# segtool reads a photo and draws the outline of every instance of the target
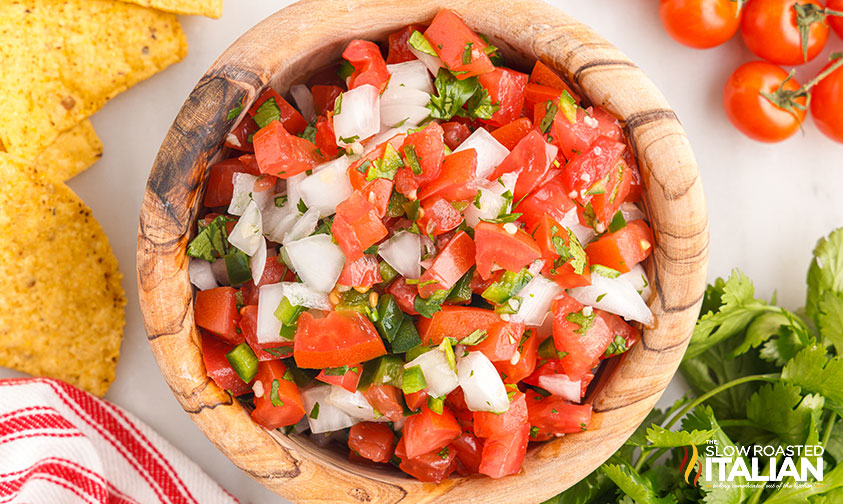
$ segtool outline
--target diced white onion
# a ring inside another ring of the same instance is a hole
[[[219,285],[224,286],[230,285],[230,282],[228,276],[227,268],[224,260],[217,260],[211,264],[211,269],[215,279]]]
[[[418,365],[421,369],[427,384],[427,394],[434,397],[443,397],[459,386],[459,381],[457,375],[451,367],[443,350],[437,348],[430,351],[426,352],[413,360],[405,364],[405,370]]]
[[[400,125],[408,124],[414,126],[419,124],[429,116],[430,110],[425,107],[411,104],[402,105],[398,104],[381,106],[380,115],[381,122],[384,126],[393,127]]]
[[[285,245],[289,243],[300,239],[310,235],[315,231],[320,217],[320,210],[317,208],[309,208],[295,223],[283,238],[283,242]]]
[[[492,174],[494,170],[503,160],[511,152],[499,142],[484,128],[478,128],[458,146],[455,152],[473,148],[476,152],[477,158],[476,178],[480,182],[486,179]]]
[[[390,421],[384,416],[376,417],[374,409],[360,391],[351,392],[339,386],[330,386],[331,392],[329,398],[330,402],[335,406],[351,417],[360,421]]]
[[[378,89],[371,85],[365,84],[343,93],[341,97],[340,113],[333,117],[333,123],[337,144],[342,146],[347,144],[340,139],[351,139],[357,136],[356,141],[362,141],[378,133],[380,129],[380,108],[379,104],[380,98]]]
[[[345,260],[345,256],[339,246],[333,243],[330,236],[326,234],[318,234],[285,244],[284,248],[296,271],[306,285],[319,292],[329,292],[334,286],[342,271]]]
[[[189,277],[192,284],[200,290],[206,290],[218,287],[218,284],[213,271],[212,265],[210,262],[200,259],[190,257],[188,269]]]
[[[482,352],[474,351],[459,359],[457,370],[459,385],[463,392],[468,409],[472,411],[504,412],[510,407],[505,386],[498,372],[492,363]]]
[[[262,220],[261,213],[256,203],[253,199],[247,206],[243,214],[235,225],[228,237],[228,241],[233,245],[251,257],[256,253],[261,244],[265,244],[262,234]]]
[[[646,271],[641,263],[634,266],[630,271],[621,275],[625,279],[630,282],[634,289],[640,293],[645,302],[649,299],[651,291],[651,285],[647,278],[647,274]]]
[[[312,93],[306,85],[301,84],[291,85],[290,92],[296,104],[297,108],[307,122],[312,122],[315,118],[314,101]]]
[[[479,208],[472,201],[466,208],[464,213],[467,224],[473,227],[477,226],[481,219],[496,219],[506,205],[506,201],[494,188],[484,187],[479,188],[480,193],[480,197],[477,201]],[[496,181],[491,184],[501,187]]]
[[[553,300],[560,295],[563,291],[556,282],[547,279],[540,275],[532,278],[519,292],[517,296],[521,298],[521,304],[518,312],[510,316],[510,321],[518,323],[523,323],[528,326],[541,326],[551,307]]]
[[[439,57],[430,55],[422,52],[408,45],[410,51],[418,60],[422,62],[431,74],[435,77],[438,73],[439,68],[444,66],[440,58]]]
[[[621,276],[613,279],[608,278],[596,273],[591,274],[592,285],[584,287],[579,287],[569,290],[569,294],[575,299],[581,303],[616,314],[628,320],[634,320],[650,326],[653,322],[653,315],[639,293],[627,279]]]
[[[269,190],[263,191],[254,191],[254,186],[258,177],[251,174],[235,172],[232,179],[233,187],[232,199],[228,208],[228,214],[241,216],[252,199],[256,202],[259,209],[264,207],[272,197],[273,191]]]
[[[396,233],[389,239],[379,246],[378,253],[386,262],[400,274],[406,278],[417,279],[420,277],[421,244],[419,235],[405,231],[401,231]]]
[[[425,64],[419,60],[412,60],[410,61],[387,65],[387,69],[391,75],[387,89],[387,92],[390,87],[405,87],[420,90],[428,93],[433,93],[434,89],[432,80]]]
[[[540,376],[538,379],[539,386],[554,395],[575,403],[580,403],[581,397],[581,381],[572,381],[566,374],[550,374]]]
[[[289,204],[289,202],[282,207],[277,207],[273,204],[267,205],[262,211],[262,222],[264,233],[270,240],[280,244],[284,237],[299,219],[300,215],[297,209]]]
[[[577,238],[580,243],[584,246],[591,241],[596,235],[594,230],[590,227],[582,225],[577,214],[576,208],[573,208],[559,221],[562,226],[570,229]]]
[[[337,205],[349,197],[353,190],[348,175],[347,170],[350,163],[350,157],[342,156],[337,159],[319,166],[312,175],[306,177],[298,186],[302,198],[309,209],[316,209],[321,218],[335,213]]]
[[[620,209],[625,220],[629,222],[634,220],[645,219],[646,217],[644,213],[635,203],[631,202],[625,202],[621,204]]]
[[[376,135],[365,142],[364,147],[363,154],[367,154],[388,140],[399,134],[406,134],[408,130],[415,126],[409,123],[405,123],[395,128],[387,127],[382,128],[381,132]]]
[[[307,420],[312,433],[317,434],[340,430],[351,426],[359,422],[339,408],[332,402],[330,398],[333,386],[327,385],[313,385],[305,388],[301,391],[302,401],[305,408]],[[319,404],[318,414],[313,414],[314,405]]]
[[[282,282],[278,285],[283,285],[283,297],[287,298],[291,305],[322,310],[332,310],[327,294],[313,290],[303,283],[293,282]]]
[[[424,91],[407,87],[396,87],[391,84],[382,94],[380,103],[382,114],[384,106],[405,105],[413,105],[421,107],[425,107],[430,100],[430,94]]]
[[[262,235],[260,239],[261,243],[250,261],[250,268],[254,285],[257,285],[260,281],[266,266],[267,256],[267,246],[266,241]]]
[[[306,178],[307,174],[303,172],[290,177],[286,181],[286,192],[288,199],[286,204],[291,206],[292,208],[296,208],[301,199],[299,187],[300,183]]]
[[[258,343],[262,344],[267,343],[276,343],[285,341],[280,335],[282,324],[280,320],[274,314],[284,295],[284,286],[281,284],[268,284],[260,287],[259,292],[257,322],[256,335]]]

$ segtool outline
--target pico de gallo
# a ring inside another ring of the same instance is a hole
[[[625,353],[640,337],[635,323],[652,324],[652,315],[645,301],[650,288],[642,265],[653,249],[653,235],[636,203],[641,197],[641,179],[619,122],[599,106],[586,106],[561,77],[539,60],[528,74],[507,67],[499,50],[449,10],[441,10],[428,25],[410,25],[389,36],[387,48],[365,40],[350,41],[340,63],[291,88],[288,99],[269,87],[247,111],[241,106],[228,112],[227,120],[240,119],[225,141],[230,157],[211,166],[196,235],[188,247],[190,280],[197,288],[194,313],[208,375],[218,385],[253,406],[251,417],[264,428],[309,435],[318,443],[340,442],[348,446],[350,460],[394,466],[422,481],[440,481],[455,472],[498,478],[519,472],[529,444],[589,429],[593,408],[583,399],[601,361]]]

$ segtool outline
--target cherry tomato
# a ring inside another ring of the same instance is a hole
[[[831,139],[843,143],[843,67],[839,67],[814,86],[812,91],[811,112],[818,128]],[[835,63],[830,63],[823,71],[827,69]]]
[[[774,93],[788,77],[788,73],[779,67],[770,63],[758,61],[744,64],[731,75],[725,86],[723,102],[727,116],[736,128],[752,139],[763,142],[779,142],[791,136],[798,130],[807,113],[803,110],[796,108],[791,112],[774,104],[760,93]],[[786,90],[796,90],[801,86],[796,80],[790,79],[782,86]],[[806,102],[804,97],[795,101],[804,106]]]
[[[841,38],[843,38],[843,17],[831,15],[826,19],[829,25],[837,34]],[[843,12],[843,0],[827,0],[826,4],[826,8],[837,12]]]
[[[738,11],[738,2],[731,0],[660,0],[659,13],[663,25],[668,34],[677,41],[692,48],[705,49],[717,46],[729,40],[737,31],[740,25],[740,15]]]
[[[798,24],[795,5],[808,6],[802,8],[824,8],[818,0],[752,0],[745,5],[741,25],[741,31],[746,46],[756,55],[772,63],[780,65],[798,65],[814,59],[822,50],[827,41],[829,29],[825,22],[817,21],[810,24],[808,32],[807,53],[803,53],[803,45]]]

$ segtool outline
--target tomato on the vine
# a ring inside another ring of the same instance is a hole
[[[705,49],[715,47],[729,40],[737,31],[740,25],[740,15],[738,2],[731,0],[660,0],[659,13],[663,26],[670,36],[679,42],[692,48]]]
[[[811,113],[818,128],[826,135],[833,140],[843,143],[843,66],[839,66],[835,70],[820,80],[812,90],[811,105]],[[821,73],[825,72],[835,65],[843,65],[843,53],[841,58],[828,64]]]
[[[752,139],[763,142],[778,142],[792,136],[799,128],[806,115],[804,108],[806,104],[806,96],[796,97],[794,101],[797,105],[786,109],[770,100],[780,88],[784,91],[798,91],[801,85],[794,79],[788,79],[789,75],[784,69],[770,63],[757,61],[743,64],[729,77],[724,90],[723,104],[728,117],[735,127]]]
[[[772,63],[780,65],[800,65],[815,58],[823,49],[827,41],[829,29],[825,21],[824,6],[817,0],[750,0],[744,8],[741,24],[742,36],[747,47],[756,55]]]
[[[826,19],[829,25],[837,34],[843,40],[843,16],[835,15],[831,15]],[[827,0],[826,5],[827,9],[837,12],[843,12],[843,0]]]

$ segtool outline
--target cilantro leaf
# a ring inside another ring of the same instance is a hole
[[[450,120],[476,92],[479,86],[479,80],[475,77],[459,80],[447,69],[440,68],[434,82],[435,87],[437,92],[437,96],[432,96],[427,106],[431,111],[430,116],[435,119]]]
[[[238,117],[242,111],[244,107],[244,97],[237,106],[229,110],[227,115],[226,120],[229,121]]]
[[[833,345],[838,355],[843,355],[843,293],[827,291],[820,294],[817,306],[818,310],[816,322],[820,332],[824,338],[827,338]]]
[[[803,442],[808,434],[811,421],[818,422],[821,415],[824,402],[823,397],[816,395],[801,396],[799,387],[779,381],[774,384],[763,385],[749,400],[746,405],[746,417],[759,428],[771,433],[785,444],[797,445]],[[774,440],[764,439],[769,442]]]
[[[619,488],[623,492],[633,500],[637,504],[672,504],[677,501],[673,496],[659,497],[654,490],[650,480],[642,476],[633,468],[626,464],[604,464],[601,468],[602,472],[612,480]]]
[[[403,167],[404,165],[399,153],[391,144],[387,142],[383,156],[373,161],[366,176],[366,180],[369,181],[380,178],[392,180],[399,169]]]
[[[782,371],[782,381],[800,387],[803,391],[822,395],[830,402],[829,407],[839,414],[843,413],[843,358],[836,356],[828,360],[824,346],[816,345],[802,350],[785,365]]]
[[[226,223],[234,220],[230,217],[221,214],[211,221],[207,226],[201,227],[199,232],[195,238],[190,242],[186,252],[189,256],[211,262],[227,254],[229,249],[227,238]]]
[[[764,313],[757,317],[747,326],[745,336],[743,341],[732,353],[732,357],[757,347],[779,333],[780,329],[788,330],[800,336],[800,340],[807,341],[810,337],[798,317],[782,309],[778,309],[781,311],[772,311]]]
[[[819,240],[813,252],[814,257],[808,270],[807,281],[808,286],[806,304],[806,312],[819,326],[820,300],[823,294],[828,291],[839,293],[843,293],[843,228],[833,231],[829,236]]]
[[[253,119],[261,129],[273,121],[280,120],[280,109],[277,104],[274,97],[271,97],[264,101],[258,108],[253,118]]]
[[[500,108],[500,103],[493,104],[488,91],[481,86],[478,86],[477,90],[467,103],[467,109],[469,117],[489,120]]]
[[[714,436],[716,429],[695,430],[689,431],[683,430],[677,431],[667,430],[657,425],[652,425],[647,430],[646,438],[652,447],[667,448],[678,447],[690,445],[699,445],[703,444]]]

